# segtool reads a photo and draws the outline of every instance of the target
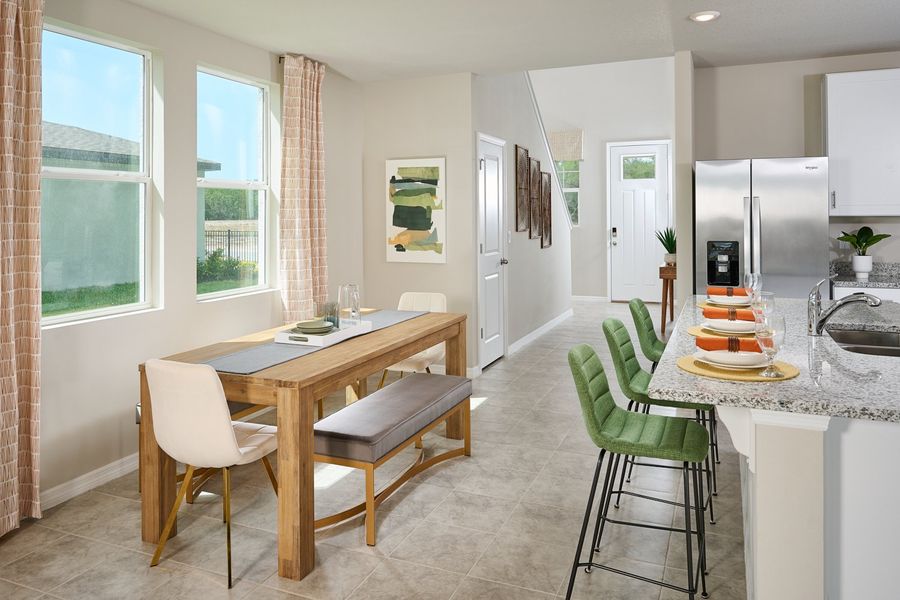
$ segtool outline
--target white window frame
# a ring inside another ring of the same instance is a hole
[[[569,216],[569,222],[573,228],[580,226],[580,202],[581,196],[580,191],[580,187],[563,187],[562,183],[564,179],[560,174],[561,172],[558,167],[558,163],[570,161],[554,161],[554,168],[558,177],[563,195],[562,202]],[[578,195],[578,222],[574,221],[568,209],[568,204],[565,195],[568,192],[576,192]],[[580,160],[576,161],[579,165],[578,171],[579,175],[579,184],[580,182],[580,166],[583,161]],[[562,173],[570,172],[572,171],[562,171]]]
[[[152,55],[150,51],[120,43],[111,39],[88,34],[45,22],[43,30],[133,53],[143,57],[143,144],[140,171],[119,171],[95,169],[42,166],[41,179],[77,180],[138,183],[142,186],[139,229],[142,236],[139,247],[139,302],[74,312],[41,318],[41,327],[79,322],[97,318],[136,312],[152,308],[154,294],[151,265],[153,239],[151,225],[153,166],[152,128],[153,120],[152,100],[153,96]]]
[[[260,112],[260,181],[197,178],[197,188],[230,189],[261,192],[258,197],[258,221],[259,233],[257,241],[257,263],[258,283],[253,286],[247,286],[203,294],[196,294],[197,283],[195,274],[195,294],[198,301],[212,300],[251,293],[270,289],[268,257],[269,239],[269,208],[272,195],[270,183],[271,153],[269,123],[271,89],[268,83],[255,80],[205,66],[198,66],[196,72],[218,77],[259,88],[263,91]]]

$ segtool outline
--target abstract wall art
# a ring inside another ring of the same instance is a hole
[[[529,227],[529,170],[530,166],[529,159],[529,152],[526,148],[516,145],[515,161],[515,232],[522,232],[528,231]]]
[[[394,159],[386,161],[386,227],[387,233],[386,258],[388,262],[446,263],[446,191],[445,158]]]
[[[551,183],[551,175],[547,172],[541,172],[541,187],[540,198],[542,222],[541,248],[549,248],[552,244],[552,206]]]
[[[529,210],[530,214],[529,231],[529,239],[540,239],[542,236],[541,223],[541,200],[540,196],[541,188],[541,179],[540,162],[535,159],[529,159],[530,168],[529,173]]]

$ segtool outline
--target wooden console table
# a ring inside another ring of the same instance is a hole
[[[676,280],[677,270],[675,265],[663,265],[659,267],[659,277],[662,281],[661,320],[661,336],[665,338],[667,303],[669,310],[669,320],[674,322],[674,281]]]

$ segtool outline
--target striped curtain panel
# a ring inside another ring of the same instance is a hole
[[[323,115],[321,100],[321,89],[326,66],[301,56],[288,55],[284,59],[281,195],[280,215],[280,274],[285,323],[314,316],[316,302],[326,302],[328,295],[328,274],[327,263]]]
[[[41,100],[41,68],[42,0],[0,0],[0,158],[0,535],[18,527],[21,519],[41,516],[39,498],[39,437],[41,285],[40,238]]]

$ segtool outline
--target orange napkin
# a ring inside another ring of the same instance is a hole
[[[748,292],[745,288],[737,287],[719,287],[709,286],[707,289],[707,296],[749,296]]]
[[[741,351],[750,352],[762,352],[757,340],[750,338],[697,336],[696,339],[696,347],[709,351],[722,350],[727,350],[733,352]]]
[[[726,319],[732,321],[736,320],[749,321],[755,321],[755,316],[752,310],[746,309],[725,308],[707,307],[702,310],[704,318],[713,319]]]

